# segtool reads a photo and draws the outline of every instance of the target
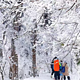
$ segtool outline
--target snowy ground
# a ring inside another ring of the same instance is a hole
[[[50,73],[45,73],[47,74],[40,74],[40,76],[35,78],[31,77],[32,78],[23,79],[26,80],[53,80],[55,79],[50,77]],[[73,74],[71,75],[70,73],[70,76],[71,80],[79,80],[79,76],[77,75],[78,76],[74,76],[77,74]],[[66,78],[66,80],[67,80],[67,79]]]
[[[33,77],[25,79],[23,80],[52,80],[54,79],[50,77],[50,74],[40,74],[39,77],[33,78]]]

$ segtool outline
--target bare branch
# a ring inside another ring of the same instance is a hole
[[[73,4],[66,12],[70,11],[74,6],[76,4],[77,0],[73,3]]]

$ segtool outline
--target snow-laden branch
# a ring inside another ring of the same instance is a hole
[[[71,48],[67,54],[62,58],[62,60],[66,58],[72,51],[73,47],[73,44],[72,43]],[[76,36],[74,41],[74,45],[80,32],[80,29]]]

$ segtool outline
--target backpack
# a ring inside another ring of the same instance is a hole
[[[63,66],[62,69],[62,73],[65,73],[65,66]]]
[[[60,67],[59,66],[59,60],[54,60],[54,71],[59,71]]]
[[[62,65],[63,64],[59,63],[60,68],[60,72],[62,69]]]

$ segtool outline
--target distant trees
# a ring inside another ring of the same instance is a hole
[[[70,55],[74,55],[70,53],[73,53],[74,53],[76,57],[76,59],[75,59],[78,65],[80,64],[80,54],[79,47],[78,50],[77,48],[79,45],[76,46],[76,42],[78,37],[79,37],[79,28],[78,23],[79,25],[78,17],[77,19],[75,16],[78,12],[79,13],[79,8],[80,4],[76,4],[76,1],[70,8],[66,5],[66,1],[63,2],[65,3],[61,5],[55,2],[54,5],[51,0],[49,4],[51,7],[48,6],[49,8],[48,10],[47,7],[41,5],[35,6],[39,4],[34,3],[36,4],[32,3],[39,0],[30,0],[29,5],[27,1],[19,0],[15,1],[16,5],[14,5],[12,1],[5,1],[3,0],[2,3],[2,4],[6,5],[4,6],[0,4],[0,10],[4,17],[2,22],[4,26],[3,34],[3,47],[8,46],[8,37],[11,44],[11,47],[7,48],[7,49],[5,52],[5,48],[3,51],[5,54],[6,58],[10,57],[9,59],[10,61],[9,66],[10,64],[9,77],[12,80],[18,79],[18,54],[16,54],[16,49],[14,48],[18,45],[16,44],[15,43],[15,39],[18,39],[23,37],[24,36],[29,36],[29,37],[25,38],[25,44],[27,47],[25,47],[25,48],[29,47],[29,50],[31,50],[31,52],[24,48],[24,39],[22,43],[19,44],[22,45],[23,50],[27,57],[30,55],[32,56],[31,59],[32,59],[30,63],[32,63],[32,68],[30,64],[30,69],[32,69],[32,72],[29,71],[29,73],[32,77],[32,74],[35,78],[36,77],[37,71],[37,64],[39,65],[37,61],[37,59],[36,54],[40,56],[40,58],[43,54],[42,60],[43,58],[42,62],[46,62],[44,64],[44,66],[45,64],[50,72],[49,67],[50,66],[46,63],[49,62],[52,56],[56,55],[60,58],[65,59],[69,59],[66,57],[70,54]],[[73,60],[71,56],[71,60],[69,64],[71,65],[71,71],[73,71],[72,68],[73,63],[74,59]],[[8,53],[7,51],[10,51],[10,56],[6,56]],[[25,32],[21,29],[25,26]],[[0,50],[0,56],[2,56],[2,50]],[[72,11],[72,14],[67,12]],[[49,11],[49,10],[53,12],[51,14]],[[77,52],[75,53],[74,49],[75,50],[77,50]],[[73,7],[75,7],[75,10],[73,10]],[[1,74],[4,76],[4,75],[2,72]],[[79,17],[80,15],[78,13],[78,16]],[[43,9],[44,7],[45,9],[45,10]],[[22,47],[18,48],[21,49],[21,48]],[[46,57],[43,56],[46,55]],[[48,57],[49,55],[50,57],[50,58]],[[41,10],[40,7],[40,6],[41,6]],[[21,30],[23,31],[22,33]],[[29,45],[27,44],[30,43]],[[43,4],[45,5],[47,4]],[[38,9],[39,7],[39,11]],[[21,39],[19,40],[21,41]],[[39,12],[40,11],[40,14]],[[29,38],[30,36],[30,39]]]
[[[4,65],[3,67],[2,62],[3,56],[2,49],[0,47],[0,72],[2,79],[3,80],[4,80],[4,74],[3,76],[4,72],[3,73],[4,70]]]
[[[11,46],[8,50],[10,51],[11,49],[11,56],[8,57],[5,55],[8,55],[8,53],[4,53],[4,57],[7,57],[5,59],[10,60],[9,63],[10,64],[9,77],[11,80],[18,80],[18,55],[16,53],[15,46],[15,42],[14,44],[15,39],[13,38],[15,38],[19,35],[16,34],[20,31],[22,26],[20,25],[22,25],[20,21],[20,20],[23,16],[23,12],[20,10],[19,10],[22,6],[23,4],[20,2],[23,0],[17,2],[18,4],[19,5],[15,6],[14,7],[13,2],[7,1],[2,1],[2,5],[3,4],[5,4],[5,7],[3,7],[3,5],[1,7],[1,12],[3,15],[3,23],[4,27],[3,38],[3,47],[4,49],[7,44],[7,37],[6,36],[10,37],[8,38],[11,39],[10,43],[11,41]],[[9,31],[11,30],[11,29],[14,31],[10,32]],[[7,52],[5,50],[5,48],[3,52]],[[17,32],[17,33],[15,33],[15,29]],[[7,30],[8,28],[10,30],[8,31]],[[10,34],[7,33],[9,32],[10,33]],[[4,75],[5,74],[1,75],[4,76]],[[18,10],[20,11],[17,11]]]

